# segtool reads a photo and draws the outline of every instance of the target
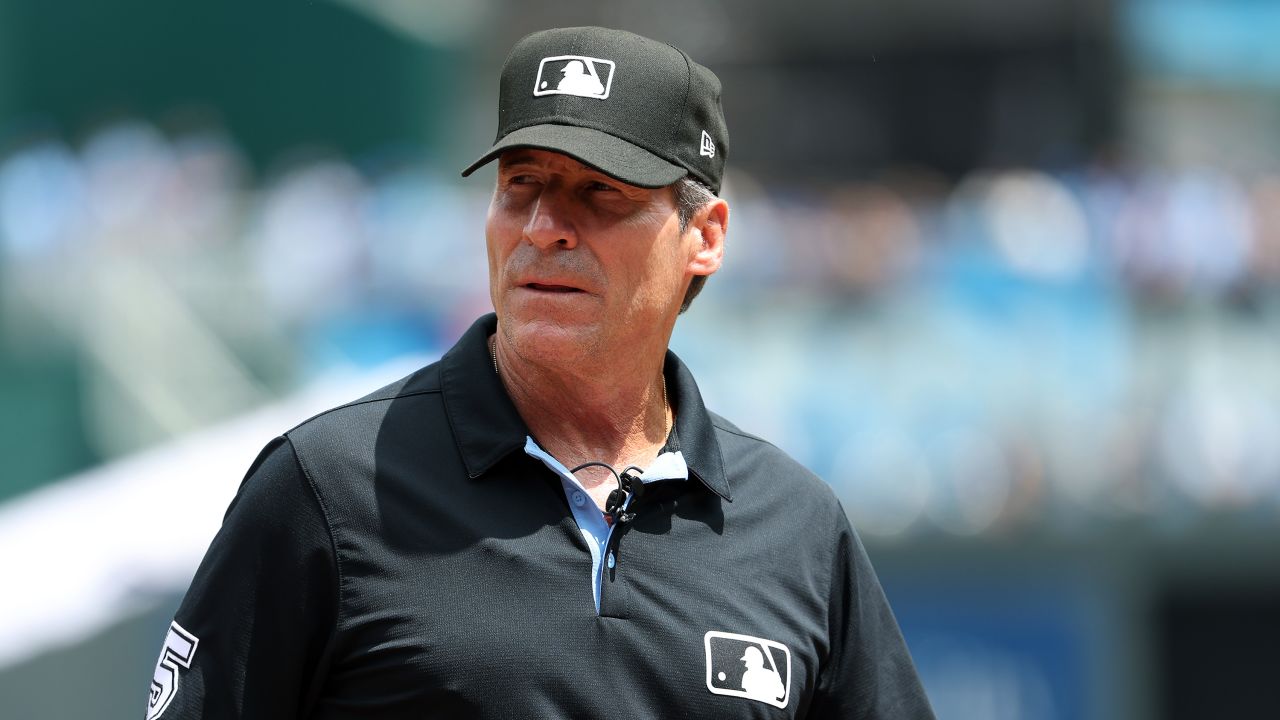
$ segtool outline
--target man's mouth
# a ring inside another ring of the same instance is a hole
[[[532,283],[528,283],[524,286],[535,291],[563,293],[582,292],[580,289],[574,287],[555,284]]]

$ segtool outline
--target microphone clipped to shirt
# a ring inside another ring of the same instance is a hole
[[[570,470],[572,474],[588,467],[597,466],[606,468],[615,478],[619,486],[610,492],[606,500],[604,512],[611,520],[611,524],[628,523],[635,519],[635,512],[627,512],[626,508],[633,506],[643,494],[645,489],[642,477],[643,470],[636,466],[629,466],[620,474],[611,466],[603,462],[596,461],[582,464]]]

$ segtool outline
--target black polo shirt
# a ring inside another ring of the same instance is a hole
[[[486,342],[497,322],[492,314],[477,322],[441,360],[370,396],[316,416],[268,444],[245,478],[171,626],[152,685],[148,718],[380,718],[932,718],[906,647],[863,548],[829,487],[776,448],[707,411],[688,369],[670,352],[664,366],[689,480],[655,483],[631,508],[636,518],[614,529],[597,613],[589,580],[593,563],[556,473],[523,450],[529,433],[492,368]]]

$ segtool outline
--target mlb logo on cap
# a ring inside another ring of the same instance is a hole
[[[544,58],[540,61],[533,96],[564,94],[605,100],[609,95],[615,68],[615,62],[608,60],[584,56],[566,55]]]
[[[789,700],[791,673],[791,661],[789,649],[783,644],[762,638],[725,632],[709,631],[704,636],[706,659],[706,681],[708,690],[714,694],[746,698],[785,708]]]

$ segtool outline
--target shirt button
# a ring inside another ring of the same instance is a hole
[[[610,552],[607,558],[607,567],[610,569],[614,569],[616,564],[615,557],[614,553]]]
[[[575,491],[572,496],[572,500],[575,506],[582,507],[585,503],[586,499],[584,494],[579,491]]]

